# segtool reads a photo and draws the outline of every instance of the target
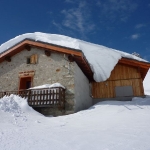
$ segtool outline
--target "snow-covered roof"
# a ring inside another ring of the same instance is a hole
[[[28,33],[21,35],[18,36],[6,42],[0,46],[0,53],[4,53],[3,52],[17,44],[26,39],[31,39],[31,40],[43,42],[56,45],[62,46],[78,50],[81,50],[86,58],[94,74],[94,77],[95,81],[99,82],[104,81],[108,79],[111,73],[111,72],[115,66],[122,57],[128,58],[140,61],[147,62],[147,61],[133,55],[120,51],[106,47],[99,45],[87,42],[77,39],[66,36],[54,34],[51,34],[36,32],[34,33]]]

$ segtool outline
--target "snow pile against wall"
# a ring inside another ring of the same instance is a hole
[[[12,114],[12,116],[16,117],[20,117],[25,113],[38,113],[36,112],[32,109],[33,108],[29,106],[26,99],[20,97],[12,94],[13,95],[8,96],[4,96],[4,97],[0,99],[0,111],[5,112]]]
[[[78,50],[81,50],[84,54],[94,74],[94,80],[98,82],[107,80],[108,77],[109,79],[110,74],[114,67],[122,57],[124,57],[134,59],[140,61],[146,61],[142,59],[131,54],[126,53],[109,48],[103,46],[90,43],[62,35],[50,34],[36,32],[34,33],[29,33],[21,35],[18,36],[1,45],[0,48],[0,53],[2,53],[16,44],[20,42],[25,39],[30,39],[35,41],[39,41],[51,44],[53,44],[66,47],[71,48]]]

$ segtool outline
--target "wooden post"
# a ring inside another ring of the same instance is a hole
[[[33,104],[31,102],[31,90],[28,90],[28,94],[27,101],[29,105]]]
[[[25,47],[26,50],[30,51],[31,50],[31,46],[27,45]]]

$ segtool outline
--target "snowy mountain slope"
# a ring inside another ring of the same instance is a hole
[[[140,61],[146,61],[142,59],[133,55],[106,47],[100,45],[94,44],[76,39],[69,37],[61,35],[51,34],[42,33],[38,32],[34,32],[36,33],[29,33],[21,35],[18,36],[8,41],[0,46],[0,53],[2,53],[16,44],[20,42],[25,39],[30,39],[35,41],[39,41],[52,44],[58,45],[66,47],[71,48],[78,50],[81,50],[84,54],[86,58],[89,63],[91,68],[94,73],[94,78],[96,82],[104,81],[109,78],[110,74],[114,67],[121,58],[124,57],[134,59]]]
[[[134,98],[132,102],[127,102],[107,101],[99,103],[87,110],[76,113],[71,115],[58,117],[45,117],[36,112],[31,108],[27,104],[25,100],[16,96],[11,95],[10,97],[5,97],[0,100],[0,116],[1,120],[0,125],[0,148],[3,150],[51,150],[67,150],[65,149],[72,150],[131,150],[150,150],[150,130],[149,126],[150,122],[150,98]]]

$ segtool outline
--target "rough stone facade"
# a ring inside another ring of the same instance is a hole
[[[75,96],[74,95],[75,90],[74,77],[74,72],[75,62],[69,62],[67,58],[67,55],[55,52],[51,52],[51,56],[46,56],[43,50],[35,48],[32,48],[30,51],[24,50],[15,55],[11,58],[11,62],[3,61],[5,62],[0,63],[0,91],[9,91],[18,90],[19,86],[19,72],[28,71],[35,71],[35,74],[33,78],[33,85],[31,86],[37,86],[45,84],[50,84],[58,82],[62,84],[62,85],[66,87],[66,108],[65,112],[61,112],[59,113],[65,114],[69,114],[74,112],[74,106],[75,108],[74,100]],[[27,58],[35,54],[37,54],[38,58],[38,62],[35,64],[27,64]],[[52,111],[47,110],[40,110],[43,111],[47,111],[44,113],[50,115]]]

